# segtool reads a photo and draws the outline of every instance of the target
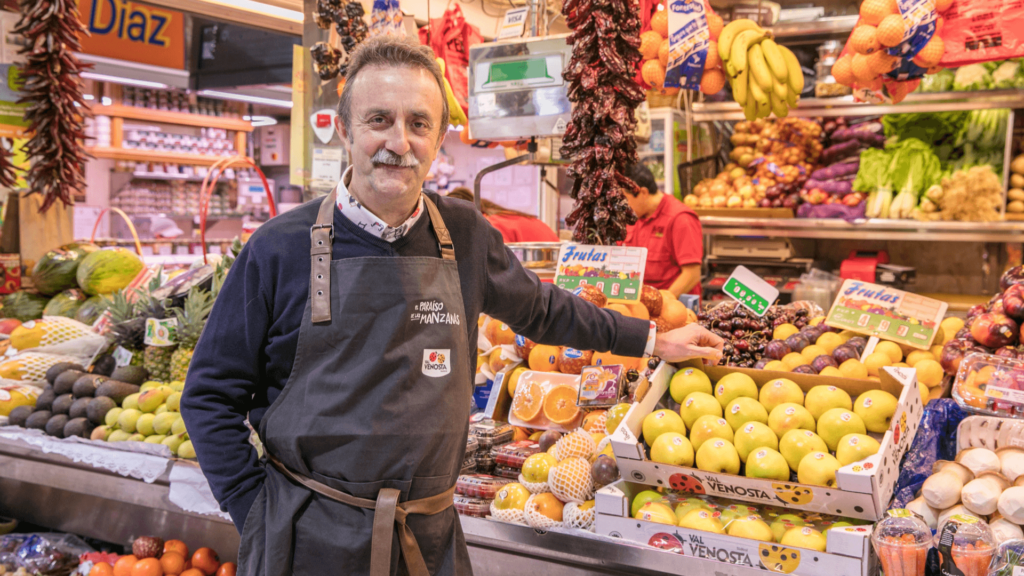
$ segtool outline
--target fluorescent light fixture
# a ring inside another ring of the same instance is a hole
[[[105,106],[109,106],[113,104],[112,99],[108,97],[104,96],[101,99],[101,104]]]
[[[293,104],[291,100],[283,100],[240,94],[211,90],[200,90],[198,95],[207,97],[238,101],[287,108],[292,108]]]
[[[83,72],[79,75],[83,78],[94,80],[141,87],[157,89],[166,89],[170,86],[164,83],[133,79],[90,72]]]
[[[303,22],[303,13],[298,11],[283,8],[269,4],[252,0],[206,0],[206,4],[218,4],[237,8],[289,20],[300,23]]]
[[[278,124],[278,122],[275,118],[268,116],[263,116],[259,115],[255,116],[247,116],[242,117],[243,120],[250,121],[253,127],[272,126]]]
[[[83,97],[84,100],[93,100],[96,98],[91,94],[84,94]]]

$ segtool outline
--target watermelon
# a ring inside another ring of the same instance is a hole
[[[128,286],[144,266],[142,260],[132,252],[123,248],[112,248],[95,251],[87,255],[79,265],[76,276],[79,287],[87,294],[91,296],[99,294],[109,294]]]
[[[78,310],[86,300],[85,294],[80,289],[70,289],[62,292],[51,299],[47,304],[43,312],[43,316],[61,316],[74,319]]]
[[[95,245],[87,244],[72,243],[50,251],[43,255],[37,262],[31,273],[31,277],[35,288],[43,295],[55,295],[65,290],[77,287],[77,268],[86,255],[99,249]]]
[[[13,318],[25,323],[30,320],[42,318],[44,308],[50,299],[45,296],[22,291],[18,291],[3,297],[3,306],[0,310],[0,314],[7,318]]]
[[[92,296],[85,300],[78,309],[75,315],[75,320],[91,326],[107,308],[109,304],[109,300],[103,296]]]

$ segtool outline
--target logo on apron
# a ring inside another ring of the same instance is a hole
[[[450,349],[437,349],[433,350],[429,349],[424,349],[424,358],[422,368],[422,372],[425,376],[432,377],[441,377],[449,374],[451,370],[450,365]]]

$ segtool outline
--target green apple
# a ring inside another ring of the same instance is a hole
[[[691,429],[698,418],[705,415],[711,415],[717,417],[721,417],[723,413],[721,404],[712,395],[701,392],[694,392],[686,397],[680,408],[680,414],[687,429]]]
[[[681,404],[690,393],[697,392],[702,392],[710,395],[714,392],[709,378],[703,371],[692,368],[686,368],[675,372],[669,384],[670,394],[675,402]]]
[[[766,542],[774,542],[774,536],[770,527],[758,515],[750,515],[748,516],[735,519],[728,525],[727,535]]]
[[[146,437],[145,440],[146,443],[157,444],[161,444],[163,440],[168,436],[165,435],[154,434]]]
[[[787,481],[790,477],[790,471],[786,460],[779,452],[770,448],[760,448],[750,453],[745,464],[746,477],[755,478],[774,479],[782,481]]]
[[[821,552],[825,552],[826,548],[826,536],[814,528],[804,526],[797,528],[793,528],[785,532],[780,542],[781,545],[814,550]]]
[[[709,472],[733,474],[739,474],[740,462],[738,454],[732,443],[727,440],[716,438],[704,443],[697,451],[696,458],[696,464],[698,469]]]
[[[180,414],[172,412],[167,412],[155,415],[153,425],[156,433],[166,435],[171,433],[173,424],[181,418]]]
[[[694,450],[690,441],[680,434],[673,432],[667,432],[658,436],[651,448],[651,460],[655,462],[677,466],[692,466],[694,461]]]
[[[167,397],[167,393],[163,390],[159,388],[155,388],[141,393],[141,395],[138,399],[138,409],[143,412],[152,413],[162,404],[163,404]]]
[[[140,387],[140,392],[145,392],[151,389],[155,389],[161,386],[163,384],[158,381],[148,381],[143,383]]]
[[[825,533],[832,529],[851,526],[855,525],[851,523],[846,521],[838,521],[831,524],[826,528]]]
[[[118,425],[120,429],[130,434],[135,432],[137,421],[142,414],[143,413],[136,409],[127,409],[122,411],[118,418]]]
[[[124,398],[122,402],[122,408],[127,409],[139,409],[139,398],[141,395],[141,393],[134,393]]]
[[[759,511],[756,507],[740,504],[732,504],[723,509],[720,515],[720,520],[727,530],[731,522],[738,518],[746,517],[752,515],[758,515]]]
[[[860,395],[854,404],[854,412],[863,419],[867,431],[882,434],[887,430],[898,405],[898,399],[891,394],[882,390],[870,390]]]
[[[661,502],[646,502],[635,514],[635,519],[664,524],[676,525],[676,517],[671,507]]]
[[[707,510],[696,509],[698,510],[692,510],[683,517],[679,522],[679,526],[684,528],[721,534],[725,533],[724,527],[719,519],[714,517],[713,513]]]
[[[782,514],[772,521],[770,527],[773,533],[775,541],[779,542],[787,531],[795,527],[801,527],[806,525],[806,521],[801,517],[791,514]]]
[[[715,438],[727,440],[731,443],[734,438],[733,430],[725,419],[709,415],[705,415],[697,419],[690,431],[690,440],[695,450],[699,450],[702,445],[708,440]]]
[[[186,427],[183,419],[179,417],[172,425],[171,430],[172,434],[183,434],[187,433]]]
[[[716,385],[714,395],[724,409],[731,401],[739,397],[749,397],[754,399],[758,399],[758,390],[756,385],[751,377],[739,372],[735,372],[726,375],[719,380]]]
[[[183,393],[175,391],[169,394],[166,399],[166,409],[175,412],[180,412],[180,400]]]
[[[777,406],[770,412],[768,420],[768,425],[776,434],[779,438],[783,437],[786,433],[792,430],[799,429],[815,431],[815,421],[813,417],[807,409],[801,405],[793,403],[784,403]]]
[[[107,426],[112,427],[116,425],[120,415],[124,409],[119,407],[114,407],[109,410],[105,415],[104,422]]]
[[[849,434],[866,434],[865,424],[860,416],[844,408],[834,408],[827,411],[817,420],[817,433],[824,440],[830,451],[835,451],[841,438]]]
[[[779,405],[785,403],[791,403],[804,405],[804,394],[802,389],[794,382],[788,379],[782,378],[767,382],[761,389],[759,395],[759,401],[769,413]]]
[[[164,403],[159,406],[153,413],[154,415],[158,415],[168,411],[168,408],[166,403]]]
[[[177,451],[180,446],[185,440],[184,435],[182,434],[177,434],[168,436],[160,443],[169,447],[173,455],[177,455]]]
[[[753,422],[767,423],[768,413],[762,405],[757,400],[746,397],[740,397],[735,399],[726,407],[724,417],[731,427],[735,430],[739,430],[745,423],[755,421]]]
[[[805,398],[804,405],[816,420],[827,411],[834,408],[843,408],[848,410],[852,410],[853,405],[849,394],[845,391],[834,386],[819,385],[812,388],[807,394]]]
[[[145,436],[139,433],[135,433],[131,435],[130,435],[127,441],[140,442],[144,442],[146,438]]]
[[[653,490],[645,490],[638,493],[633,499],[631,506],[631,516],[635,517],[640,508],[646,503],[652,501],[660,501],[664,498],[662,494]]]
[[[814,432],[806,430],[791,430],[779,440],[779,451],[785,458],[792,471],[796,472],[803,457],[812,452],[826,452],[828,449],[824,441]]]
[[[767,425],[759,422],[748,422],[740,429],[735,432],[734,443],[741,460],[745,462],[750,452],[758,448],[763,447],[770,448],[777,451],[779,447],[779,441],[777,436]]]
[[[120,442],[128,440],[131,434],[125,431],[121,430],[113,430],[107,438],[107,442]]]
[[[691,497],[677,504],[675,508],[675,512],[677,519],[677,523],[691,511],[697,509],[701,509],[711,511],[711,509],[706,502],[698,498]]]
[[[106,441],[112,432],[112,430],[109,426],[105,425],[101,425],[93,429],[93,430],[90,436],[90,440],[95,440]]]
[[[862,460],[877,453],[880,448],[879,442],[870,436],[863,434],[848,434],[840,439],[836,451],[836,457],[839,462],[843,466]]]
[[[143,414],[138,417],[135,426],[137,432],[145,436],[149,436],[155,434],[153,423],[156,415],[150,414]]]
[[[521,472],[526,482],[537,483],[547,482],[550,470],[556,466],[558,462],[556,458],[550,454],[541,452],[531,455],[524,462],[522,466]]]
[[[531,494],[523,485],[515,482],[502,486],[495,496],[493,502],[496,509],[503,510],[524,510],[527,500]],[[178,449],[179,454],[186,443],[183,443]]]
[[[643,439],[651,447],[661,434],[668,432],[674,432],[682,435],[686,435],[686,430],[683,420],[680,415],[671,410],[665,409],[653,411],[644,418],[642,426]]]
[[[836,472],[841,466],[838,460],[826,452],[817,451],[806,455],[800,462],[797,470],[798,480],[800,483],[805,484],[829,487],[836,487],[837,485],[835,476]]]

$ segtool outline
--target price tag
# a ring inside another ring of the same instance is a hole
[[[498,36],[498,40],[510,38],[518,38],[522,36],[525,30],[526,19],[529,9],[526,7],[510,9],[506,11]]]
[[[119,346],[113,351],[112,356],[115,361],[116,366],[119,367],[130,365],[133,355],[134,354],[123,347]]]
[[[826,318],[825,325],[900,343],[924,350],[929,348],[948,307],[947,303],[885,286],[854,280],[845,280]]]
[[[173,338],[177,325],[177,318],[172,318],[162,319],[148,318],[146,322],[144,341],[146,345],[164,347],[175,345]]]
[[[611,302],[637,302],[640,298],[646,261],[647,249],[643,248],[619,246],[597,246],[574,244],[564,244],[560,250],[555,280],[555,284],[563,289],[574,290],[583,285],[592,285],[598,288]]]
[[[732,275],[728,278],[723,287],[723,292],[759,317],[763,317],[779,295],[779,291],[744,266],[737,266]]]

